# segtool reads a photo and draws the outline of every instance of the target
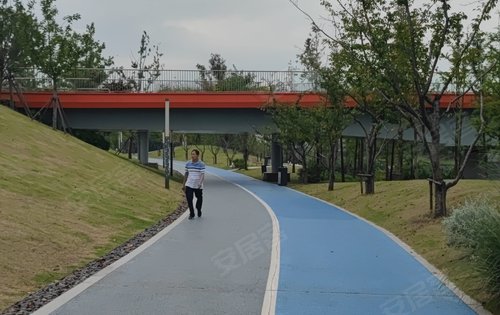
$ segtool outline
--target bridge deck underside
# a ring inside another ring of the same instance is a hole
[[[170,109],[170,127],[172,131],[179,133],[196,133],[233,134],[246,132],[253,133],[272,133],[278,131],[269,114],[259,109]],[[163,109],[65,109],[65,113],[68,119],[69,126],[74,129],[112,130],[145,130],[161,132],[164,128],[164,119],[165,115]],[[343,135],[347,137],[357,137],[362,138],[366,137],[364,130],[369,130],[372,123],[370,117],[361,114],[344,129]],[[441,143],[447,146],[455,146],[455,120],[453,116],[445,116],[441,121]],[[477,135],[477,130],[472,126],[468,113],[463,120],[461,144],[470,145]],[[399,125],[386,123],[379,132],[378,139],[399,139]],[[415,141],[413,128],[404,128],[402,132],[402,138],[406,141]],[[47,111],[44,118],[49,124],[51,120],[51,112]]]

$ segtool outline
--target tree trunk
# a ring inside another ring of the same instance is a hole
[[[52,113],[52,127],[53,129],[57,129],[57,119],[58,109],[57,107],[58,105],[56,100],[57,96],[57,89],[55,80],[53,80],[53,93],[51,101]]]
[[[463,123],[462,112],[460,109],[455,115],[455,137],[454,158],[454,169],[455,177],[458,173],[462,162],[462,151],[461,147],[462,145],[461,141],[462,133],[462,127]]]
[[[318,168],[320,164],[321,166],[321,160],[322,150],[320,142],[317,138],[316,141],[316,165]]]
[[[244,151],[243,155],[244,161],[244,169],[247,170],[248,170],[248,163],[249,153],[247,148],[245,148]]]
[[[13,91],[13,83],[11,79],[9,79],[9,90],[10,100],[9,105],[11,109],[15,110],[15,105]],[[3,85],[3,81],[0,80],[0,93],[1,91],[1,85]],[[9,76],[10,78],[10,73]]]
[[[187,139],[187,137],[184,133],[182,137],[182,142],[183,148],[185,152],[185,159],[186,161],[189,160],[189,149]]]
[[[303,149],[301,153],[302,163],[301,181],[303,184],[307,184],[308,182],[308,178],[307,159],[307,155],[305,151],[305,149]]]
[[[365,185],[366,190],[365,193],[368,194],[374,194],[375,186],[375,178],[372,176],[366,178],[366,187]]]
[[[414,145],[412,142],[410,145],[410,179],[414,179],[416,178],[415,173],[415,165],[414,161],[415,157],[414,150]]]
[[[391,150],[390,169],[389,180],[392,181],[393,179],[394,162],[395,158],[395,140],[391,140]]]
[[[362,171],[364,168],[364,157],[365,143],[364,139],[360,139],[359,142],[360,142],[359,153],[358,164],[359,162],[358,168],[358,172]]]
[[[385,180],[388,181],[389,181],[390,177],[389,172],[390,174],[389,165],[389,147],[387,144],[385,147]]]
[[[341,166],[341,178],[342,182],[345,182],[345,173],[344,156],[344,146],[343,144],[344,140],[341,136],[340,143],[340,148]]]
[[[428,143],[428,148],[432,171],[433,182],[435,183],[435,195],[434,213],[434,217],[441,217],[446,215],[446,188],[440,163],[440,156],[439,152],[440,144],[439,142],[440,138],[439,133],[434,132],[437,130],[431,130],[432,143]]]
[[[398,155],[398,169],[399,177],[398,179],[400,180],[404,178],[403,174],[404,174],[403,168],[404,156],[404,148],[403,133],[404,131],[402,121],[400,121],[398,129],[397,149]]]
[[[418,157],[418,152],[419,152],[418,148],[418,143],[417,132],[415,128],[414,129],[414,141],[412,142],[411,151],[411,156],[412,154],[411,161],[411,177],[412,179],[416,179],[417,177]],[[417,152],[414,151],[417,149]]]
[[[132,135],[130,138],[129,136],[128,143],[129,141],[128,146],[128,159],[132,159],[132,143],[133,145],[132,138],[133,140]]]
[[[354,157],[354,161],[352,167],[352,176],[355,177],[358,172],[359,174],[358,163],[358,138],[355,138],[355,144]]]
[[[398,142],[398,160],[399,164],[398,166],[399,178],[397,179],[401,180],[404,179],[404,143],[402,139],[399,139]]]
[[[365,194],[373,194],[375,186],[375,172],[376,154],[377,146],[376,141],[376,137],[378,133],[378,129],[373,127],[370,133],[369,137],[367,140],[367,163],[366,174],[371,176],[366,177],[366,189]]]
[[[335,167],[337,155],[337,143],[335,142],[331,147],[331,151],[329,155],[329,178],[328,191],[333,191],[334,187],[335,177]]]
[[[444,181],[440,182],[442,183],[436,183],[434,184],[435,188],[435,208],[434,217],[442,217],[447,215],[446,196],[447,198],[447,189],[446,185]]]

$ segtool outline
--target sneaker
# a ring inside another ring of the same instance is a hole
[[[190,220],[194,219],[195,216],[193,215],[191,215],[187,218]]]
[[[200,211],[198,211],[198,217],[201,217],[202,216],[202,212]]]

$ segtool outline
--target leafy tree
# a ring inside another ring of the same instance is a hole
[[[220,136],[220,141],[222,148],[223,153],[226,155],[227,161],[227,165],[229,166],[233,164],[233,161],[237,151],[235,148],[237,145],[237,135],[229,134],[225,134]]]
[[[249,73],[246,74],[241,71],[239,71],[233,66],[235,70],[229,71],[227,68],[225,59],[219,54],[213,54],[212,52],[209,62],[209,68],[201,64],[197,64],[196,67],[198,69],[201,80],[201,86],[202,90],[214,91],[234,91],[255,90],[256,88],[255,79],[253,75]]]
[[[205,137],[207,141],[209,151],[212,153],[213,157],[213,162],[215,165],[219,162],[217,158],[219,153],[221,149],[220,140],[220,135],[212,134],[206,134]]]
[[[156,44],[151,45],[150,38],[146,31],[143,31],[138,52],[138,56],[133,58],[131,65],[132,71],[128,72],[122,67],[112,70],[117,75],[117,79],[109,80],[102,85],[112,91],[136,91],[134,92],[151,91],[154,87],[154,83],[161,75],[161,70],[163,69],[163,65],[161,62],[161,58],[164,54],[159,51],[159,46]],[[151,55],[153,60],[148,59]]]
[[[79,33],[80,51],[77,68],[70,75],[73,81],[72,84],[74,89],[96,89],[108,78],[104,68],[110,66],[114,63],[112,57],[103,57],[103,52],[105,48],[105,44],[100,42],[95,39],[95,27],[93,22],[92,24],[86,26],[86,32],[80,35]]]
[[[485,130],[485,134],[494,139],[498,142],[500,142],[500,99],[497,98],[496,100],[490,100],[485,106],[484,110],[484,114],[486,125]]]
[[[81,18],[79,14],[70,15],[63,18],[64,25],[60,25],[57,21],[58,10],[55,5],[55,0],[41,0],[40,4],[41,6],[42,19],[39,24],[42,36],[40,45],[37,48],[36,65],[50,78],[53,94],[50,106],[53,108],[53,128],[57,128],[58,120],[59,115],[64,130],[66,130],[66,126],[58,94],[59,85],[65,85],[64,77],[71,77],[72,71],[79,66],[83,64],[103,67],[111,62],[111,59],[102,57],[102,52],[105,46],[94,39],[95,30],[93,25],[87,26],[87,32],[81,34],[72,29],[73,23]]]
[[[310,153],[314,147],[310,141],[314,138],[315,132],[319,127],[311,110],[300,108],[298,99],[296,104],[292,105],[284,104],[274,104],[265,109],[271,113],[273,121],[279,130],[279,136],[281,143],[288,146],[296,157],[298,161],[302,166],[302,170],[300,174],[300,179],[302,183],[308,183],[308,175],[309,167],[308,158]]]
[[[254,80],[254,76],[249,73],[245,74],[241,71],[235,69],[230,72],[224,80],[218,82],[216,86],[216,91],[241,91],[256,90],[257,88]]]
[[[211,54],[211,58],[209,60],[210,67],[211,73],[216,79],[218,81],[220,81],[224,80],[227,68],[225,64],[225,59],[222,58],[220,54]]]
[[[353,84],[349,84],[349,80],[353,81],[356,80],[346,75],[348,72],[348,64],[345,63],[347,55],[340,51],[330,53],[328,65],[323,66],[320,61],[319,40],[318,35],[306,40],[304,52],[299,56],[302,62],[313,75],[316,85],[325,90],[327,95],[327,99],[324,105],[319,105],[312,109],[313,118],[318,128],[316,128],[320,143],[325,144],[328,148],[328,166],[329,180],[328,191],[333,190],[335,179],[335,168],[340,140],[344,129],[352,119],[352,114],[344,106],[346,98],[349,94],[349,89],[354,92]]]
[[[209,69],[207,70],[206,66],[199,64],[195,65],[199,72],[201,80],[202,90],[213,90],[213,81],[215,81],[215,84],[220,81],[224,80],[226,74],[227,68],[226,63],[225,65],[226,60],[222,58],[220,54],[213,54],[212,52],[209,62]]]
[[[243,153],[243,168],[248,171],[248,162],[251,152],[253,152],[256,145],[256,140],[255,135],[247,133],[243,133],[238,135],[237,144],[238,148],[238,152],[239,151]]]
[[[424,145],[432,166],[432,179],[436,194],[434,216],[446,215],[446,191],[456,185],[462,176],[465,164],[476,140],[465,155],[458,173],[452,181],[445,181],[441,160],[441,142],[440,121],[443,114],[440,107],[441,99],[465,65],[468,71],[472,66],[467,64],[467,58],[473,50],[473,44],[485,45],[477,40],[482,22],[489,18],[491,10],[496,6],[497,0],[478,1],[477,16],[469,20],[466,15],[458,10],[453,10],[450,2],[446,0],[419,2],[407,0],[365,0],[361,1],[337,0],[333,3],[326,0],[322,3],[331,16],[336,35],[332,36],[322,30],[313,20],[313,30],[325,37],[327,46],[333,51],[342,49],[350,54],[356,62],[360,61],[368,77],[377,78],[368,93],[372,91],[374,96],[385,99],[386,103],[398,111],[413,125]],[[472,71],[467,84],[470,88],[478,81],[478,77]],[[467,31],[463,26],[466,20],[471,22],[471,26]],[[437,65],[448,64],[447,68],[439,69]],[[483,70],[478,76],[483,76],[488,70]]]
[[[481,58],[489,63],[493,65],[490,72],[485,76],[481,82],[484,93],[484,106],[485,134],[495,141],[500,142],[500,63],[498,62],[500,59],[500,51],[494,45],[500,41],[500,27],[496,32],[486,37],[486,40],[490,46],[485,50],[478,50],[482,47],[477,47],[476,58]],[[479,129],[481,125],[480,111],[478,109],[473,118],[473,122],[477,129]],[[480,71],[483,69],[475,69],[475,71]]]
[[[186,161],[190,159],[189,153],[190,147],[190,143],[191,143],[189,138],[191,138],[186,134],[180,134],[180,142],[185,154],[185,159]]]
[[[41,39],[41,35],[38,26],[37,21],[33,13],[34,2],[30,2],[25,5],[19,0],[14,1],[11,5],[11,1],[3,0],[0,3],[0,89],[4,88],[4,81],[6,81],[11,95],[11,106],[13,106],[13,93],[21,94],[20,87],[15,80],[16,76],[24,76],[29,70],[25,69],[34,65],[37,48]]]

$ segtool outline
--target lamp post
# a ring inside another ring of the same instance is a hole
[[[169,99],[165,99],[165,118],[164,141],[164,152],[163,156],[164,156],[165,179],[165,189],[169,189],[170,172],[169,168],[170,168],[171,153],[170,146],[170,130],[169,117],[170,103]]]

